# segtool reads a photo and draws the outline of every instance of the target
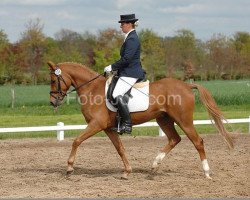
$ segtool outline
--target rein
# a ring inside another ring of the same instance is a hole
[[[102,73],[98,75],[92,79],[88,81],[85,83],[81,84],[70,91],[66,93],[66,95],[78,90],[80,88],[90,83],[101,76],[105,76],[105,72],[103,73]]]
[[[90,83],[101,76],[105,76],[106,73],[105,72],[101,74],[100,74],[88,81],[82,84],[81,84],[70,91],[68,92],[63,92],[61,88],[61,81],[60,81],[61,79],[66,86],[67,86],[65,81],[61,74],[61,69],[57,66],[55,71],[50,73],[56,75],[57,79],[57,91],[50,91],[50,95],[57,100],[55,101],[58,102],[59,102],[60,99],[60,102],[63,98],[74,91],[76,91],[80,88]],[[56,96],[52,94],[60,94],[60,96]]]

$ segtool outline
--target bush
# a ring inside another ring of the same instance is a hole
[[[25,85],[29,85],[32,84],[32,75],[29,73],[24,73],[23,75],[19,77],[16,83],[19,84]]]
[[[50,76],[48,70],[47,72],[43,71],[41,72],[39,72],[37,79],[37,84],[50,84]]]

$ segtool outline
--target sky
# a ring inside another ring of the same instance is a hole
[[[68,29],[79,33],[83,33],[87,31],[96,35],[101,30],[109,28],[114,28],[120,31],[119,23],[120,15],[134,13],[139,20],[138,32],[142,29],[149,29],[163,37],[170,37],[176,34],[176,30],[187,29],[192,31],[198,39],[204,40],[208,40],[215,34],[222,34],[231,37],[238,31],[250,32],[250,0],[0,0],[0,27],[7,35],[10,42],[17,42],[21,37],[21,33],[24,32],[29,21],[39,18],[44,26],[43,33],[47,36],[54,38],[55,34],[62,29]]]

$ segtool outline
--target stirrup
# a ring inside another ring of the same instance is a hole
[[[121,132],[121,129],[117,127],[113,127],[112,129],[111,127],[111,130],[116,132],[120,135],[121,135],[125,132]]]
[[[121,135],[124,133],[122,132],[121,131],[121,127],[120,129],[121,122],[121,118],[119,114],[119,112],[117,112],[116,120],[117,122],[117,127],[114,127],[110,129],[116,132]]]
[[[131,134],[132,130],[132,126],[127,124],[122,124],[120,128],[120,126],[112,128],[111,130],[115,131],[119,134],[122,135],[124,133]]]

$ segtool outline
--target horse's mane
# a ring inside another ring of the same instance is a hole
[[[65,65],[76,66],[80,66],[81,67],[86,71],[92,74],[94,73],[94,74],[98,73],[96,72],[85,65],[81,63],[73,62],[61,62],[63,63],[58,63],[58,65]]]

